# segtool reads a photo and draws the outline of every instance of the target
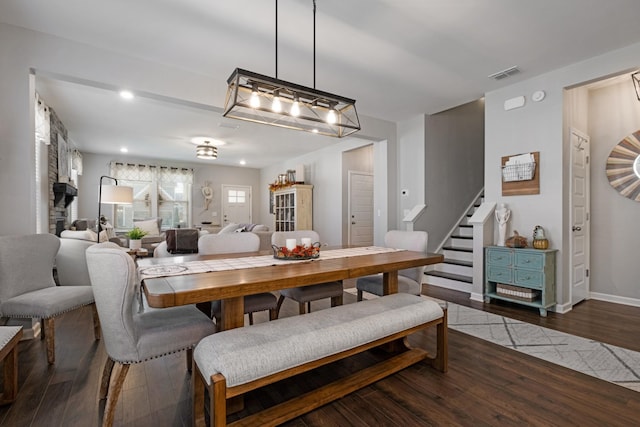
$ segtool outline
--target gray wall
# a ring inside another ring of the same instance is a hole
[[[569,127],[576,122],[565,116],[565,100],[565,90],[589,82],[627,70],[638,69],[640,54],[640,45],[638,43],[546,74],[518,82],[485,95],[485,200],[491,202],[506,203],[512,211],[510,230],[516,229],[529,236],[535,225],[543,225],[550,239],[551,247],[558,250],[556,275],[557,299],[556,311],[564,312],[571,309],[569,297],[569,246],[570,220],[567,207],[569,159],[567,147],[569,142]],[[500,160],[502,156],[531,151],[540,151],[540,195],[501,197]],[[635,285],[637,278],[631,283],[626,284],[624,293],[609,281],[596,284],[592,279],[591,286],[598,289],[612,301],[627,302],[632,299],[640,306],[640,288]],[[604,258],[591,257],[591,269],[595,271],[618,257],[626,259],[629,248],[612,243]],[[526,105],[522,108],[504,111],[504,101],[517,96],[526,96]],[[537,90],[545,90],[547,97],[541,102],[531,102],[530,95]],[[617,223],[614,228],[628,229],[628,224]],[[625,271],[633,268],[631,263],[619,266]],[[592,251],[596,247],[592,241]]]
[[[251,186],[254,200],[252,214],[255,221],[261,217],[261,206],[259,202],[260,182],[260,169],[224,166],[218,165],[207,166],[200,163],[174,162],[163,160],[124,157],[120,158],[90,153],[83,153],[83,164],[84,174],[78,178],[78,218],[97,218],[98,188],[100,175],[109,175],[111,161],[164,165],[168,166],[192,168],[194,172],[194,180],[192,188],[192,225],[198,224],[202,221],[210,221],[215,224],[216,218],[220,220],[222,199],[221,184],[230,184]],[[214,191],[214,196],[208,211],[204,211],[204,199],[201,193],[201,187],[208,179]],[[217,217],[212,217],[212,212],[217,212]],[[105,184],[111,182],[107,180]]]
[[[640,103],[636,97],[630,77],[620,83],[595,90],[589,91],[588,103],[589,109],[588,119],[589,123],[588,131],[591,141],[591,252],[592,265],[590,278],[591,292],[602,294],[612,294],[622,297],[640,299],[640,264],[637,260],[638,237],[640,236],[640,203],[622,196],[610,185],[605,173],[606,161],[611,151],[623,138],[640,129]]]
[[[478,100],[437,114],[426,116],[425,127],[425,201],[427,209],[416,228],[427,230],[429,234],[429,250],[434,252],[447,236],[449,232],[484,185],[484,100]]]

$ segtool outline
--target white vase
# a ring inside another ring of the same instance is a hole
[[[137,249],[141,249],[141,240],[139,239],[135,240],[133,239],[129,239],[129,248],[137,250]]]

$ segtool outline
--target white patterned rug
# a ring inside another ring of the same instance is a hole
[[[626,349],[576,336],[479,310],[448,302],[448,325],[451,329],[471,335],[562,366],[640,392],[640,353]],[[355,295],[356,288],[349,288],[344,291]],[[375,295],[365,293],[364,299],[376,298]]]

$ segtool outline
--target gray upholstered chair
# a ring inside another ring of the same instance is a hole
[[[305,303],[309,312],[311,312],[311,302],[326,298],[331,298],[331,306],[342,305],[343,299],[343,285],[342,281],[334,281],[307,286],[291,288],[280,290],[280,296],[278,302],[278,313],[285,298],[289,298],[299,303],[299,314],[305,314]],[[285,246],[286,239],[296,239],[300,245],[300,239],[305,238],[310,238],[312,243],[320,242],[319,234],[312,230],[297,230],[299,231],[274,232],[272,236],[272,244],[281,247]]]
[[[139,285],[133,258],[114,243],[106,242],[90,247],[87,251],[87,263],[99,317],[102,325],[103,341],[108,356],[103,371],[100,392],[100,399],[107,398],[103,418],[103,427],[112,425],[116,406],[124,381],[130,365],[187,349],[187,366],[190,371],[192,359],[192,349],[205,336],[215,333],[216,328],[211,319],[193,306],[187,306],[141,311],[137,299]]]
[[[86,263],[86,249],[96,244],[96,242],[84,240],[60,238],[60,246],[55,261],[58,280],[59,285],[64,286],[90,286],[91,284]]]
[[[95,314],[94,296],[90,284],[78,286],[56,286],[53,275],[54,261],[60,245],[60,239],[52,234],[35,234],[33,235],[0,236],[0,315],[4,318],[42,318],[43,329],[43,337],[46,341],[48,364],[55,363],[55,325],[54,318],[63,313],[91,304]],[[99,339],[99,324],[94,324],[96,339]],[[98,317],[94,315],[94,323]]]
[[[410,231],[390,230],[385,235],[385,246],[387,247],[427,253],[428,234],[424,231]],[[398,292],[416,295],[420,295],[422,290],[422,283],[425,267],[421,267],[401,270],[398,273]],[[379,296],[383,296],[383,279],[382,274],[359,277],[356,282],[357,296],[357,301],[362,301],[363,292],[368,292]]]
[[[234,233],[212,234],[202,235],[198,241],[198,250],[200,255],[207,255],[231,253],[254,252],[258,252],[260,245],[260,238],[253,233],[248,232]],[[273,320],[277,318],[277,299],[275,295],[268,292],[255,294],[244,296],[244,313],[249,315],[249,322],[253,325],[253,312],[269,310],[269,319]],[[219,325],[221,317],[221,301],[212,301],[212,313]]]

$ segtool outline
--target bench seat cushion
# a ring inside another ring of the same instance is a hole
[[[437,302],[408,294],[395,294],[379,298],[331,308],[300,316],[295,316],[221,332],[204,338],[194,350],[194,359],[207,383],[211,385],[211,376],[218,373],[224,375],[228,388],[239,385],[356,347],[442,317],[443,311]]]

